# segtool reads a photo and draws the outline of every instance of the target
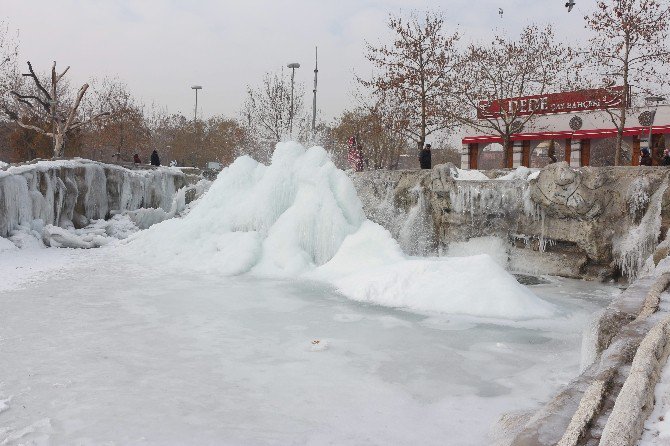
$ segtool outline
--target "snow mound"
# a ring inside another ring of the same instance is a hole
[[[133,257],[145,259],[156,265],[192,268],[228,275],[248,273],[265,277],[296,277],[330,282],[348,298],[386,306],[505,319],[526,319],[552,316],[555,310],[552,305],[536,297],[486,255],[463,258],[415,258],[406,256],[387,230],[366,219],[352,181],[344,172],[336,168],[323,148],[313,147],[307,150],[295,142],[278,143],[270,165],[265,166],[244,155],[223,170],[199,204],[184,218],[164,221],[130,237],[126,252]]]
[[[527,167],[523,166],[519,166],[514,170],[500,177],[496,178],[496,180],[510,181],[517,180],[530,180],[536,177],[531,177],[531,175],[535,174],[539,175],[540,169],[531,169]]]
[[[13,242],[8,239],[0,237],[0,253],[5,252],[11,251],[15,251],[19,249]]]
[[[451,172],[453,180],[466,181],[488,181],[491,179],[482,172],[478,170],[466,170],[455,167],[452,167]]]

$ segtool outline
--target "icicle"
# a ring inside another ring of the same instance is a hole
[[[626,233],[613,241],[612,250],[616,265],[621,269],[622,274],[631,281],[636,279],[645,263],[646,259],[652,254],[658,242],[661,226],[662,197],[669,186],[666,181],[653,194],[649,200],[649,204],[645,213],[638,224],[629,228]]]

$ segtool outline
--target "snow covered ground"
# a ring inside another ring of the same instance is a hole
[[[315,282],[219,276],[187,270],[181,275],[157,266],[146,270],[118,255],[118,245],[94,250],[42,249],[0,254],[0,309],[0,444],[427,444],[490,445],[489,430],[503,412],[533,409],[579,372],[581,332],[590,314],[607,303],[615,290],[603,285],[559,279],[532,289],[560,309],[563,317],[500,325],[486,319],[431,313],[420,314],[348,300],[328,285]],[[40,274],[14,275],[17,265]]]

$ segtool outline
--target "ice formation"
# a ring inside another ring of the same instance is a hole
[[[464,258],[414,258],[406,256],[387,230],[366,219],[351,179],[335,167],[324,149],[315,146],[306,151],[299,143],[279,143],[268,167],[248,157],[241,157],[222,171],[198,206],[182,219],[167,220],[131,237],[126,251],[133,257],[142,257],[157,265],[199,269],[231,275],[247,273],[268,277],[296,277],[326,281],[333,284],[347,297],[377,304],[423,311],[432,311],[511,319],[549,317],[554,314],[554,306],[535,296],[487,256]]]
[[[81,228],[88,225],[90,221],[108,217],[111,211],[134,210],[145,206],[170,210],[175,192],[184,184],[183,175],[179,170],[164,168],[153,170],[135,171],[85,160],[76,160],[42,161],[36,163],[10,167],[0,171],[0,236],[5,237],[15,230],[29,228],[35,220],[41,220],[46,225]]]
[[[643,182],[632,184],[628,194],[628,202],[631,214],[639,214],[646,203],[646,211],[637,224],[633,223],[627,232],[613,240],[613,252],[615,261],[624,276],[628,277],[632,282],[640,274],[647,260],[657,246],[662,222],[661,216],[663,196],[669,185],[664,183],[649,197]]]
[[[116,239],[126,238],[130,233],[164,220],[188,212],[187,202],[203,194],[210,181],[202,180],[197,184],[184,186],[184,175],[177,169],[134,170],[83,160],[43,161],[32,164],[10,167],[0,172],[0,236],[7,236],[18,247],[33,246],[44,242],[47,246],[79,248],[89,248],[102,246]]]

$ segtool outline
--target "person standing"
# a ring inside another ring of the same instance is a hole
[[[670,149],[666,149],[665,148],[664,153],[662,160],[662,165],[665,166],[670,166]]]
[[[136,153],[135,152],[133,159],[134,164],[141,164],[141,161],[139,155]]]
[[[152,166],[160,166],[160,159],[158,155],[157,150],[154,150],[151,155],[151,159],[150,161]]]
[[[353,136],[348,139],[348,152],[347,156],[348,162],[351,167],[354,171],[359,172],[363,171],[364,164],[362,152],[358,144],[356,137]]]
[[[652,158],[651,158],[649,150],[647,148],[643,148],[641,151],[642,156],[641,154],[640,165],[643,166],[652,166]]]
[[[419,161],[421,169],[432,169],[432,163],[431,144],[425,144],[424,149],[421,150],[419,156]]]

